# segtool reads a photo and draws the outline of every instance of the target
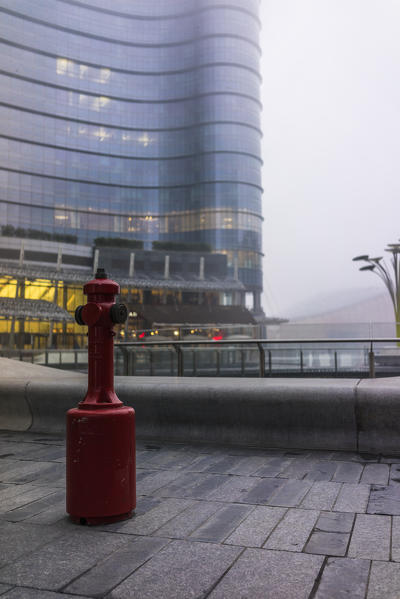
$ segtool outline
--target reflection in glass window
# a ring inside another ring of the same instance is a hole
[[[107,83],[107,82],[109,79],[111,74],[111,70],[108,68],[101,68],[100,71],[100,75],[98,79],[99,82],[103,83]]]
[[[92,103],[91,105],[94,110],[99,111],[106,106],[110,102],[110,98],[109,98],[105,96],[100,96],[92,99]]]
[[[57,58],[56,63],[56,71],[58,75],[62,75],[66,73],[67,69],[68,61],[69,63],[68,59],[64,58]]]
[[[88,70],[88,66],[81,64],[79,66],[79,77],[80,79],[84,79]]]

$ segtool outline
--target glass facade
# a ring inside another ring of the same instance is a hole
[[[58,233],[77,234],[80,243],[91,243],[97,236],[113,236],[144,240],[146,248],[155,240],[206,242],[216,251],[226,253],[232,274],[236,259],[240,277],[249,290],[259,291],[262,285],[261,262],[261,198],[259,33],[258,0],[113,0],[86,0],[78,3],[72,0],[0,0],[0,223]]]

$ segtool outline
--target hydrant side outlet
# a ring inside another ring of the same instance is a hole
[[[130,517],[136,505],[135,438],[135,413],[133,408],[124,405],[118,398],[114,390],[113,347],[113,323],[125,321],[121,319],[128,312],[115,303],[115,295],[119,293],[119,285],[108,278],[104,271],[99,269],[94,280],[88,282],[84,287],[84,292],[88,297],[88,304],[76,308],[76,322],[88,325],[88,389],[85,397],[78,407],[67,411],[67,511],[75,522],[92,524],[112,522]],[[115,321],[115,313],[119,319]]]

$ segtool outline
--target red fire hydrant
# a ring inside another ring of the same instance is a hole
[[[88,303],[75,309],[75,319],[79,324],[88,326],[88,389],[85,397],[78,407],[67,411],[67,510],[72,520],[79,523],[96,524],[111,522],[129,518],[136,505],[135,457],[135,413],[133,408],[124,405],[118,398],[114,390],[113,343],[113,324],[126,322],[127,310],[124,304],[115,304],[115,295],[119,293],[119,285],[108,278],[103,269],[98,269],[94,280],[89,281],[84,287],[84,292],[88,297]]]

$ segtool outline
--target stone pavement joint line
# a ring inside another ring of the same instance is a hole
[[[65,513],[65,442],[61,436],[0,431],[0,599],[72,599],[102,597],[109,599],[340,599],[400,599],[400,456],[374,456],[349,452],[237,448],[221,446],[139,442],[137,449],[137,478],[138,504],[133,519],[104,526],[86,527],[71,523]]]

